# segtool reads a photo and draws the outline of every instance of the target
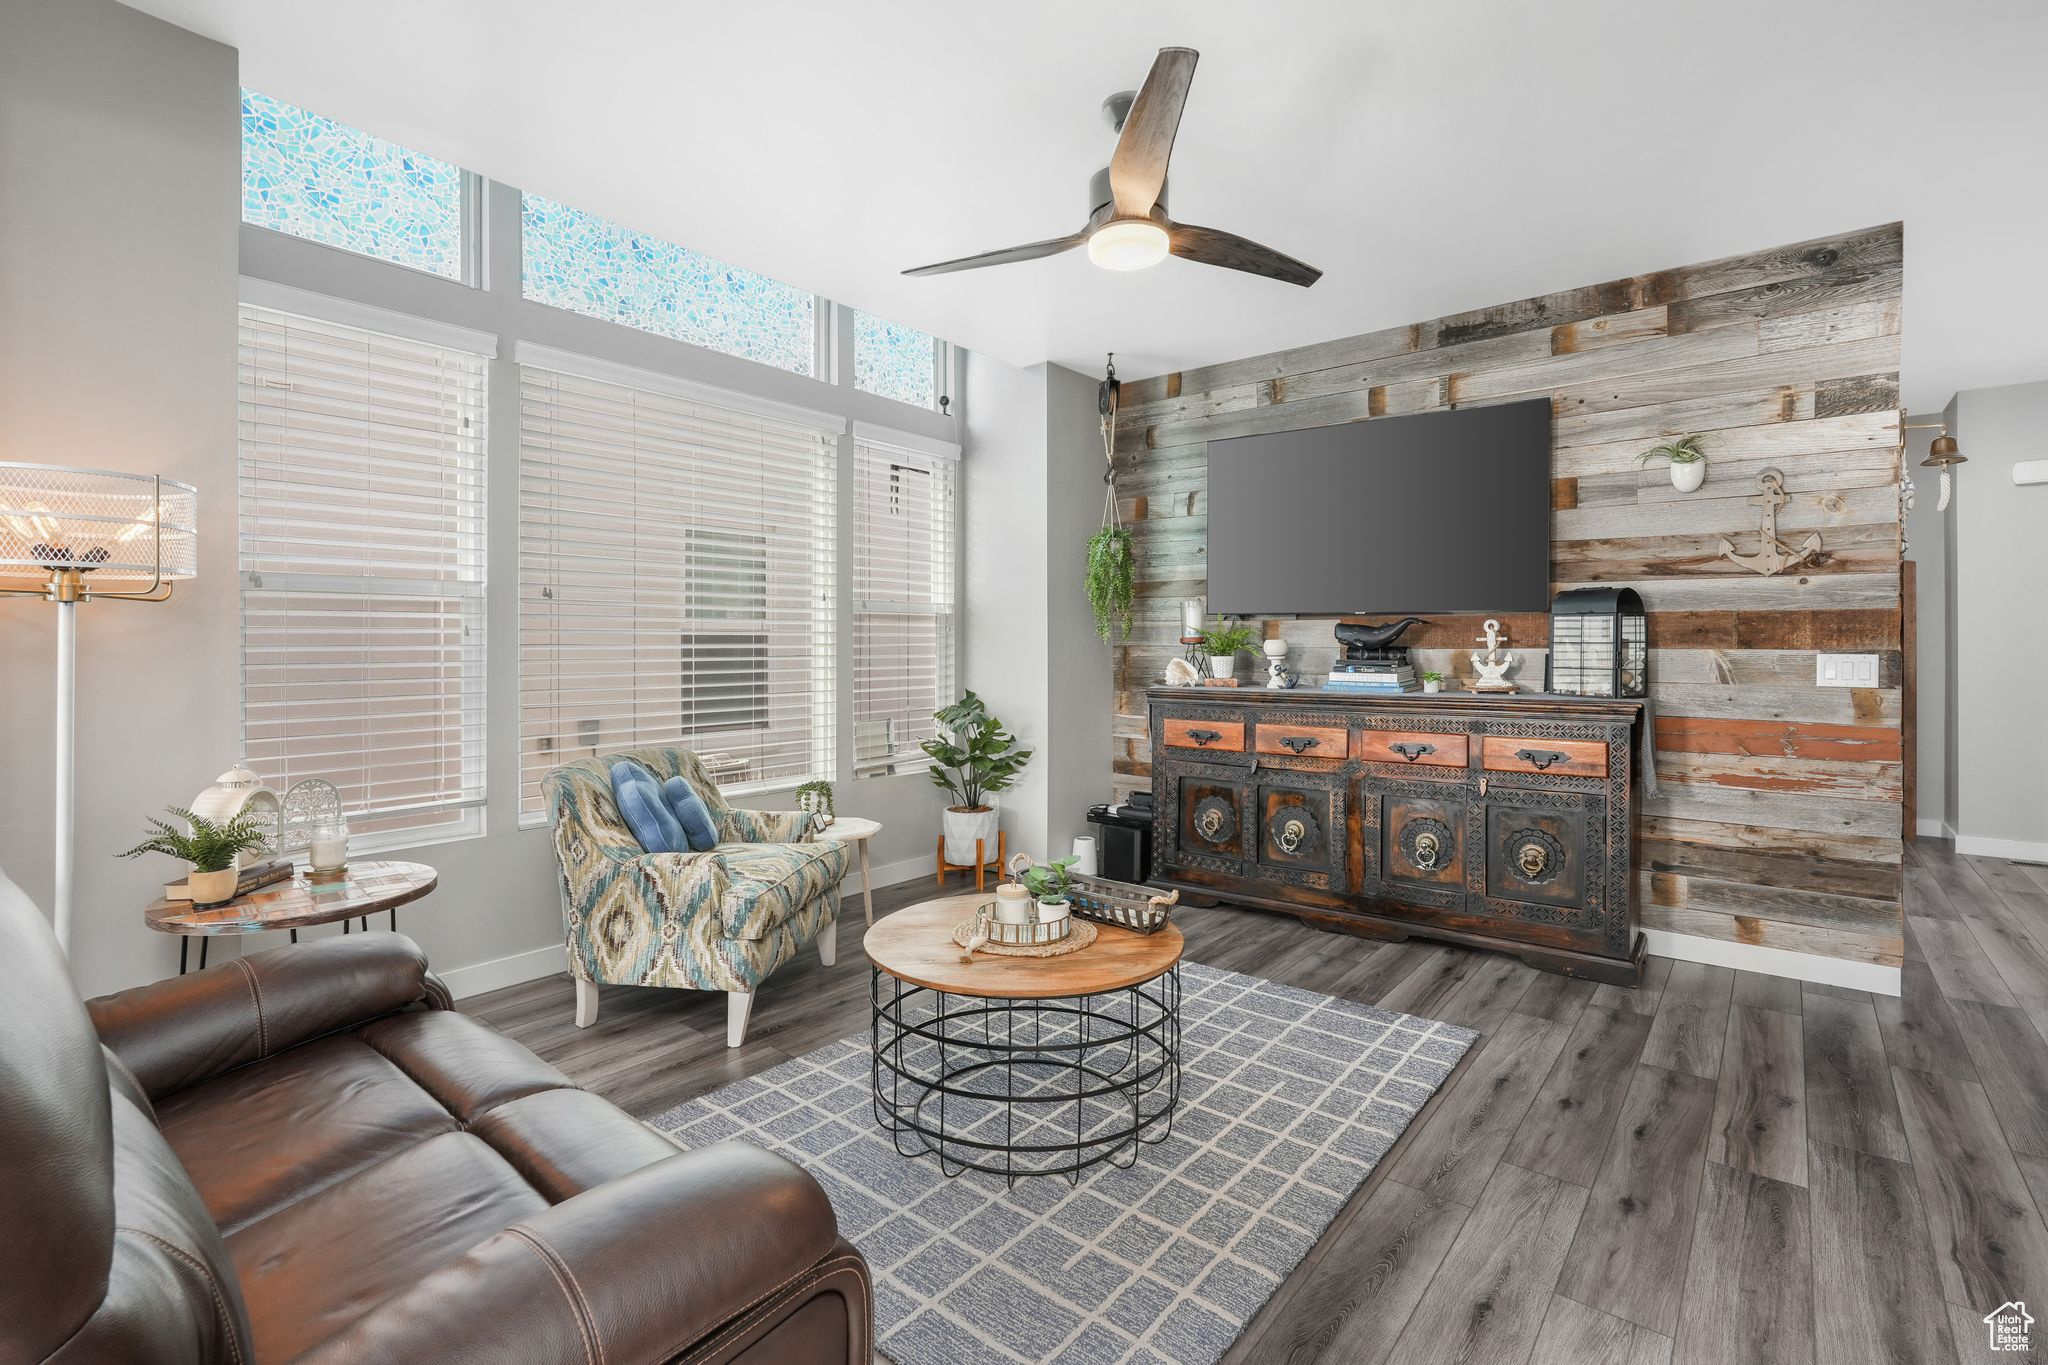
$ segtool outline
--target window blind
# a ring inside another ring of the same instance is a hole
[[[469,352],[247,305],[240,312],[238,356],[238,472],[244,750],[248,762],[274,787],[317,776],[337,785],[353,832],[455,832],[480,826],[484,789],[484,405],[485,357]]]
[[[529,824],[545,818],[538,782],[549,768],[573,758],[638,746],[672,744],[692,749],[728,790],[832,774],[835,736],[836,435],[800,421],[725,408],[703,399],[522,364],[520,468],[521,819]]]
[[[936,733],[931,713],[954,699],[956,532],[956,460],[901,448],[857,434],[854,457],[854,775],[872,776],[929,764],[918,745]]]

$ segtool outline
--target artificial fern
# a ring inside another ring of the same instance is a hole
[[[1119,624],[1126,639],[1131,631],[1135,590],[1135,549],[1132,534],[1121,526],[1104,525],[1092,535],[1087,547],[1086,588],[1100,637],[1105,642],[1112,640],[1112,623]]]
[[[157,817],[148,818],[154,832],[139,845],[116,856],[130,858],[146,853],[160,853],[189,862],[197,872],[219,872],[232,867],[240,853],[265,846],[267,834],[255,814],[243,814],[217,824],[184,808],[172,806],[165,808],[189,824],[189,833]]]

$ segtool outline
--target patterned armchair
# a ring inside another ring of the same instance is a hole
[[[841,882],[848,861],[844,843],[817,839],[808,813],[747,811],[728,806],[696,756],[680,748],[649,747],[578,760],[552,769],[543,780],[560,874],[570,972],[576,984],[578,1027],[596,1022],[599,984],[628,984],[719,991],[727,995],[728,1046],[738,1047],[744,1038],[755,990],[770,973],[814,941],[825,965],[834,963]],[[708,804],[720,832],[716,848],[702,852],[646,854],[624,822],[611,793],[610,768],[622,758],[642,763],[661,780],[682,775]]]

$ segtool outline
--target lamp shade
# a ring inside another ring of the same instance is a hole
[[[0,577],[22,577],[72,569],[90,575],[89,583],[104,584],[190,579],[197,573],[196,489],[191,485],[145,474],[18,462],[0,462]]]

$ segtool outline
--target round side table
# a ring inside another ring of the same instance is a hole
[[[858,817],[841,817],[819,832],[817,837],[851,843],[857,848],[865,906],[865,922],[871,927],[874,922],[874,909],[869,852],[869,842],[883,827],[879,821]]]
[[[152,930],[181,936],[180,974],[185,973],[191,937],[201,939],[200,968],[206,967],[206,950],[211,937],[290,929],[294,943],[299,928],[340,921],[348,933],[351,921],[359,918],[367,931],[369,914],[389,912],[391,928],[396,929],[396,908],[429,894],[437,884],[437,872],[429,865],[396,861],[360,861],[349,864],[344,880],[314,881],[300,868],[291,880],[265,887],[218,904],[200,906],[188,901],[157,900],[145,909],[145,922]]]
[[[1062,1175],[1077,1184],[1081,1170],[1102,1162],[1130,1166],[1142,1145],[1163,1142],[1170,1135],[1180,1081],[1179,1004],[1183,935],[1171,922],[1149,935],[1098,922],[1096,942],[1069,954],[1049,958],[978,954],[965,962],[950,933],[989,897],[977,893],[927,902],[891,913],[869,930],[863,943],[871,962],[871,1077],[873,1113],[902,1156],[936,1155],[946,1177],[970,1169],[1014,1180],[1032,1175]]]

